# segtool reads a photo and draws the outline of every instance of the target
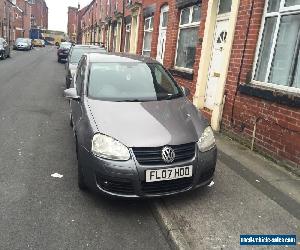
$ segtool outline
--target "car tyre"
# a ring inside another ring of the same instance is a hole
[[[60,63],[61,61],[61,59],[59,57],[57,61]]]
[[[73,128],[72,114],[70,112],[69,119],[69,123],[72,128]]]
[[[82,169],[81,161],[80,160],[80,156],[78,150],[78,143],[76,138],[76,151],[78,166],[77,165],[78,169],[78,185],[79,189],[83,191],[87,191],[88,190],[88,186],[86,184],[84,179],[84,175]]]
[[[71,84],[70,80],[66,79],[66,89],[69,89],[71,85]]]
[[[0,52],[0,60],[4,60],[5,59],[5,55],[4,52]]]

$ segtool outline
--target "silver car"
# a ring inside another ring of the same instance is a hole
[[[69,88],[73,80],[74,75],[76,71],[78,64],[79,61],[81,57],[84,53],[93,52],[99,52],[106,53],[106,51],[105,49],[98,46],[92,45],[76,45],[71,47],[69,53],[68,52],[67,62],[65,67],[66,71],[66,88]]]
[[[18,50],[30,50],[31,48],[31,43],[30,43],[28,38],[17,38],[13,46],[13,49]]]
[[[191,190],[207,185],[212,181],[216,164],[217,151],[213,132],[207,121],[188,99],[189,90],[178,86],[171,74],[160,64],[152,59],[131,55],[90,53],[82,56],[77,69],[75,88],[65,89],[65,97],[71,101],[71,124],[73,128],[76,141],[76,149],[78,160],[78,188],[95,190],[111,196],[126,197],[154,197],[174,194]]]

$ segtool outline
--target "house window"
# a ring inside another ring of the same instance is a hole
[[[256,64],[254,76],[254,80],[264,84],[283,89],[290,90],[297,88],[297,93],[300,88],[300,57],[299,53],[300,45],[300,0],[269,0],[267,4],[262,26],[261,37]]]
[[[149,56],[150,58],[151,48],[152,37],[153,27],[153,17],[150,17],[145,19],[144,30],[144,34],[143,51],[143,55],[145,56]]]
[[[219,5],[219,9],[218,14],[223,14],[227,13],[231,11],[232,0],[220,0]]]
[[[200,23],[201,13],[199,4],[194,6],[188,7],[181,10],[181,13],[179,27],[179,31],[177,45],[176,61],[175,66],[176,68],[185,70],[192,71],[195,59],[196,48],[198,39],[198,32]]]
[[[131,52],[130,51],[130,44],[131,28],[131,24],[127,24],[126,26],[125,33],[125,40],[124,51],[127,53]]]

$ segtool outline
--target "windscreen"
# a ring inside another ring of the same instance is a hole
[[[89,78],[88,93],[89,97],[94,99],[125,102],[162,100],[177,98],[184,96],[181,90],[175,82],[160,64],[152,63],[143,63],[139,62],[137,63],[94,63],[91,65]]]
[[[26,39],[22,38],[17,38],[16,41],[16,43],[21,42],[27,43],[28,41]]]
[[[60,48],[61,49],[70,49],[72,44],[70,43],[61,43]]]
[[[103,49],[94,48],[90,48],[86,47],[88,48],[73,48],[71,53],[70,62],[74,64],[77,64],[80,60],[82,56],[84,53],[93,52],[97,53],[98,52],[103,52]]]

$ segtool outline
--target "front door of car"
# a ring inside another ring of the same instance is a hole
[[[77,128],[77,127],[80,120],[82,116],[83,90],[85,76],[86,66],[86,62],[85,58],[82,58],[79,63],[77,70],[75,84],[74,88],[75,86],[77,93],[77,95],[81,98],[78,100],[72,100],[71,105],[72,114],[73,120],[73,127],[76,132]]]

